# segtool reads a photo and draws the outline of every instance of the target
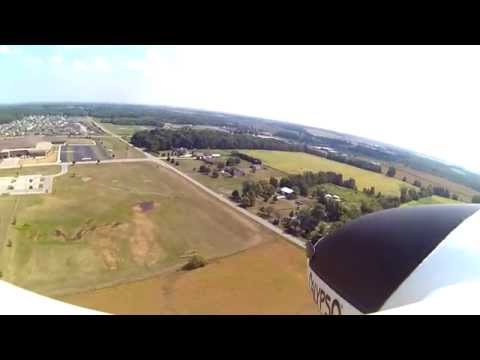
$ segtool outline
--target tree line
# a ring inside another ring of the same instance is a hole
[[[207,129],[203,130],[186,128],[176,130],[166,129],[160,129],[144,130],[134,133],[131,139],[131,143],[137,147],[141,147],[153,152],[163,151],[173,148],[204,149],[206,148],[229,149],[259,149],[289,151],[302,151],[303,147],[296,145],[286,143],[279,140],[260,138],[245,134],[232,134],[224,132]]]

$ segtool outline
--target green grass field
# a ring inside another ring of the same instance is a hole
[[[116,159],[137,158],[144,158],[144,155],[139,151],[123,142],[117,138],[110,136],[104,136],[106,137],[97,138],[96,140],[99,145],[104,147],[106,153],[110,155],[114,154]]]
[[[3,279],[23,287],[48,295],[59,295],[125,282],[152,275],[180,265],[186,261],[180,257],[187,251],[196,250],[202,255],[208,258],[227,255],[250,247],[263,241],[274,240],[276,236],[222,204],[175,174],[151,163],[130,163],[75,166],[67,175],[56,178],[52,194],[0,198],[0,270],[3,274]],[[153,202],[154,208],[143,213],[137,205],[143,202]],[[7,239],[13,243],[11,247],[4,246]],[[12,217],[16,215],[16,225],[12,224]]]
[[[344,180],[350,177],[355,178],[358,189],[361,190],[365,187],[375,186],[375,192],[380,192],[385,195],[390,195],[399,196],[401,187],[413,187],[412,185],[408,185],[397,179],[386,177],[385,175],[365,170],[345,164],[320,157],[304,153],[260,150],[244,150],[244,152],[250,155],[261,159],[268,165],[281,171],[288,173],[300,173],[304,171],[331,171],[343,174]]]
[[[429,197],[418,199],[420,200],[414,200],[407,203],[401,205],[401,207],[410,206],[426,205],[441,204],[461,204],[462,202],[451,199],[449,199],[435,195]]]
[[[120,125],[109,123],[101,123],[101,126],[115,134],[116,134],[128,141],[135,132],[143,130],[153,129],[154,127],[149,126],[131,125]]]

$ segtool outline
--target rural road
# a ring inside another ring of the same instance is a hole
[[[99,123],[95,122],[98,127],[111,136],[116,138],[144,154],[145,158],[127,159],[120,159],[102,160],[99,164],[112,163],[147,162],[154,162],[171,171],[177,174],[199,188],[231,208],[236,210],[254,221],[274,232],[295,245],[305,249],[305,243],[300,239],[285,233],[282,229],[240,207],[225,197],[215,192],[167,163],[160,158],[156,157],[129,143],[120,136],[111,132],[103,127]],[[61,165],[61,172],[51,177],[54,177],[64,175],[68,170],[70,164],[61,163],[60,158],[56,161],[58,162],[38,164],[22,165],[25,167]],[[97,164],[97,161],[81,161],[75,163],[75,166],[80,165]],[[18,168],[18,166],[10,166],[3,169],[12,168]]]

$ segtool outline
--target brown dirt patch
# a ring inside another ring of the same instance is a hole
[[[135,262],[140,265],[151,266],[166,256],[166,255],[154,237],[155,231],[155,225],[145,212],[153,209],[153,202],[144,202],[133,207],[134,212],[132,220],[134,225],[134,234],[129,239],[130,251]]]

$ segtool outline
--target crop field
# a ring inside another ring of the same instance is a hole
[[[406,176],[408,182],[412,183],[416,180],[420,181],[423,186],[431,185],[434,186],[440,186],[448,188],[451,193],[458,195],[461,200],[468,202],[470,202],[472,197],[475,195],[480,194],[480,192],[474,190],[468,187],[461,184],[458,184],[447,179],[403,166],[404,165],[395,165],[396,169],[396,176],[399,180]]]
[[[401,205],[401,207],[410,206],[424,205],[443,204],[461,204],[462,202],[451,199],[449,199],[435,195],[429,197],[418,199],[420,200],[413,200],[407,203]]]
[[[185,263],[184,254],[194,250],[208,259],[226,256],[266,242],[283,241],[278,236],[226,206],[170,171],[151,163],[140,163],[72,166],[66,175],[55,178],[53,194],[0,198],[0,269],[4,280],[46,295],[64,295],[142,279],[177,268]],[[3,246],[6,242],[12,242],[10,247]],[[303,271],[298,274],[304,276]]]
[[[115,314],[318,314],[308,289],[306,279],[306,259],[303,251],[287,242],[281,240],[267,242],[233,255],[214,260],[205,267],[189,272],[172,272],[144,280],[98,290],[64,296],[58,299],[74,304]]]
[[[138,131],[145,130],[153,129],[154,127],[149,126],[131,125],[120,125],[109,123],[101,123],[101,126],[115,134],[116,134],[128,141],[134,133]]]
[[[139,151],[132,146],[128,145],[117,138],[110,136],[104,136],[106,137],[96,138],[98,146],[102,147],[109,158],[121,159],[136,158],[144,158],[145,156]]]
[[[399,196],[401,187],[414,187],[396,179],[387,177],[384,175],[320,157],[309,154],[296,152],[269,151],[263,150],[249,150],[244,152],[255,157],[259,158],[271,167],[287,173],[301,173],[305,171],[332,171],[338,173],[342,173],[345,180],[351,177],[355,179],[358,189],[361,190],[365,187],[375,186],[375,192],[380,192],[385,195],[390,195]]]

